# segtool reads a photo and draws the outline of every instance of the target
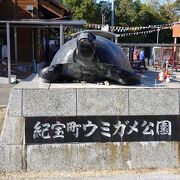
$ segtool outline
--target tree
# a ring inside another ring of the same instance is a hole
[[[178,20],[176,15],[174,11],[175,8],[179,8],[180,0],[176,0],[174,4],[169,0],[168,0],[163,4],[158,0],[146,0],[146,3],[142,3],[141,0],[115,0],[115,26],[123,26],[127,27],[140,26],[159,25],[172,23]],[[61,0],[61,3],[70,8],[73,13],[72,19],[83,19],[92,24],[101,24],[102,14],[104,14],[106,21],[104,22],[110,24],[111,20],[111,3],[103,0],[96,4],[96,0]],[[124,42],[156,42],[157,32],[149,34],[144,34],[136,36],[127,36],[126,38],[122,38]],[[160,35],[159,42],[172,42],[172,30],[164,30],[160,31]]]
[[[174,4],[175,8],[180,10],[180,0],[176,0]]]
[[[125,26],[136,26],[138,21],[138,13],[141,8],[141,4],[139,0],[134,0],[136,1],[130,0],[116,0],[115,3],[116,6],[115,11],[115,19],[116,19],[115,23],[116,25]]]
[[[156,24],[160,24],[161,21],[160,18],[159,10],[158,10],[160,6],[159,1],[154,1],[156,0],[152,1],[149,4],[148,2],[143,4],[141,11],[139,13],[139,21],[142,23],[139,25],[144,26],[152,25]]]
[[[89,23],[95,23],[97,20],[97,16],[98,8],[97,10],[96,0],[62,0],[62,3],[69,8],[70,8],[73,13],[73,19],[79,20],[81,19],[85,20]]]
[[[160,9],[160,13],[162,22],[168,23],[172,23],[176,21],[177,19],[177,17],[174,11],[175,8],[175,4],[171,3],[172,2],[167,1],[167,3],[161,6]]]
[[[96,17],[100,17],[104,16],[105,20],[104,24],[105,23],[106,24],[110,24],[111,20],[111,3],[106,1],[100,1],[98,5],[97,3],[98,10],[98,14],[100,14]]]
[[[178,22],[180,15],[180,0],[176,0],[174,4],[174,11],[176,15],[176,19]]]
[[[141,20],[145,25],[152,24],[163,24],[174,23],[172,22],[176,21],[177,17],[175,14],[174,9],[174,5],[170,0],[166,0],[166,3],[162,4],[158,1],[160,0],[151,0],[150,2],[144,3],[143,7],[140,13]]]
[[[168,0],[163,4],[162,4],[157,0],[152,0],[143,4],[142,8],[139,14],[139,18],[142,26],[155,25],[160,25],[172,23],[175,21],[177,17],[176,17],[174,12],[173,11],[174,7],[173,3]],[[160,31],[159,42],[162,43],[168,43],[173,42],[172,34],[172,30],[168,29],[166,30],[164,30]],[[148,35],[147,36],[146,41],[149,42],[156,42],[157,34],[157,32],[155,32]],[[144,35],[143,37],[145,37]],[[144,40],[143,38],[142,40]]]

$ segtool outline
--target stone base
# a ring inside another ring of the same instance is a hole
[[[0,172],[8,172],[25,170],[26,171],[53,171],[76,170],[108,170],[146,168],[175,168],[179,167],[180,155],[180,149],[179,142],[141,142],[95,143],[78,143],[56,144],[45,144],[25,145],[24,122],[24,117],[63,116],[111,116],[162,115],[179,115],[179,89],[149,88],[136,87],[112,86],[81,84],[72,85],[68,84],[63,85],[47,84],[36,82],[32,83],[21,83],[14,87],[11,92],[8,106],[8,110],[0,139]]]
[[[111,170],[124,169],[147,168],[169,168],[178,167],[179,165],[178,143],[171,142],[167,143],[154,142],[152,143],[139,143],[134,142],[132,143],[97,143],[75,144],[58,144],[36,145],[31,145],[27,146],[27,171],[54,171],[55,168],[56,171],[67,170],[75,170],[79,171],[94,170]]]

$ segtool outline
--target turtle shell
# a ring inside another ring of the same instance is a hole
[[[97,36],[96,34],[96,40],[94,41],[96,48],[95,52],[95,56],[98,57],[99,63],[100,63],[113,66],[119,71],[123,69],[123,70],[131,72],[133,72],[131,65],[122,49],[116,44],[112,41],[108,39],[101,36]],[[77,37],[67,42],[58,50],[53,59],[50,65],[50,66],[58,64],[64,64],[75,63],[75,59],[77,46]]]

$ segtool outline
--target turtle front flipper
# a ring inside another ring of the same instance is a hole
[[[40,76],[44,81],[45,82],[50,83],[58,81],[60,79],[63,69],[63,65],[57,64],[56,65],[52,65],[41,70],[40,75]]]
[[[141,82],[141,76],[138,74],[130,72],[123,70],[121,70],[121,72],[118,71],[113,68],[114,69],[108,69],[107,73],[106,74],[106,78],[108,79],[124,85],[131,85],[140,84]]]

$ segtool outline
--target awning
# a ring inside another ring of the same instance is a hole
[[[56,20],[56,21],[44,19],[45,20],[39,19],[29,19],[27,20],[14,20],[10,21],[0,20],[0,26],[3,27],[5,26],[6,28],[7,45],[8,51],[8,79],[9,85],[11,82],[11,61],[10,46],[11,48],[10,41],[11,43],[10,36],[10,27],[15,27],[19,26],[21,27],[28,26],[32,28],[39,28],[39,24],[40,25],[45,28],[48,26],[49,27],[51,27],[56,26],[60,28],[60,45],[64,44],[63,43],[64,36],[63,27],[64,26],[81,26],[86,24],[86,21],[83,20],[79,21],[61,20]]]

